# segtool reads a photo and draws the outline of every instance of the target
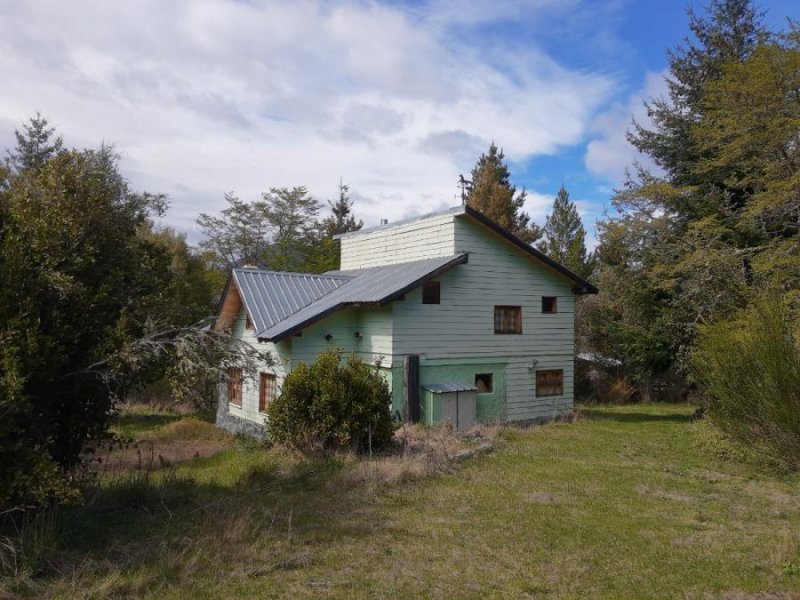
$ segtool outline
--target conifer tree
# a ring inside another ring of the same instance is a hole
[[[335,202],[328,200],[332,214],[323,221],[323,230],[328,237],[354,231],[360,230],[363,226],[363,220],[357,220],[352,213],[353,202],[350,198],[349,193],[349,186],[340,180],[338,188],[339,192],[339,197]]]
[[[563,185],[556,196],[551,214],[547,218],[543,230],[544,238],[538,245],[538,249],[580,276],[585,278],[591,274],[594,260],[592,255],[588,254],[585,243],[586,232],[575,204],[570,199],[568,191]]]
[[[47,119],[37,112],[35,116],[30,118],[28,123],[23,124],[23,131],[15,130],[15,136],[17,144],[15,149],[7,151],[8,158],[11,165],[16,171],[31,168],[40,168],[63,148],[63,139],[61,135],[54,136],[55,128],[48,127],[49,123]]]
[[[479,211],[524,241],[531,244],[541,238],[541,228],[530,222],[530,218],[523,209],[527,194],[524,188],[517,194],[517,188],[510,183],[510,173],[504,161],[505,156],[503,151],[492,141],[488,154],[482,154],[472,172],[472,177],[465,194],[465,201],[467,205]]]

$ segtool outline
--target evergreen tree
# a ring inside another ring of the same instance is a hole
[[[530,222],[530,218],[523,210],[524,204],[527,194],[524,189],[517,193],[516,187],[510,183],[510,173],[504,161],[504,153],[492,141],[488,154],[482,154],[472,172],[472,178],[465,193],[465,201],[467,205],[479,211],[527,243],[532,244],[542,236],[541,228]]]
[[[547,218],[543,229],[544,239],[536,246],[540,250],[575,273],[585,278],[590,275],[593,267],[593,256],[587,253],[585,242],[586,232],[575,205],[570,199],[568,191],[562,186],[556,196],[551,214]]]
[[[314,263],[313,255],[317,252],[316,243],[320,237],[320,224],[318,220],[318,214],[322,204],[309,195],[306,187],[300,186],[291,188],[273,188],[261,195],[266,205],[267,220],[275,233],[266,255],[266,262],[270,269],[282,271],[308,271]]]
[[[30,168],[41,168],[51,158],[61,151],[63,146],[63,138],[59,135],[54,137],[55,129],[47,126],[49,121],[37,112],[35,116],[29,119],[29,122],[23,125],[23,131],[15,130],[17,145],[15,149],[7,151],[8,158],[14,170],[18,171]]]
[[[258,264],[266,259],[266,254],[274,233],[274,229],[270,215],[268,202],[263,201],[247,202],[239,199],[232,191],[224,195],[228,206],[217,216],[201,213],[197,221],[205,238],[200,243],[200,248],[204,250],[212,266],[226,272],[233,268],[252,263]]]
[[[350,198],[349,193],[349,186],[340,180],[338,188],[339,192],[339,197],[335,202],[328,200],[332,214],[323,221],[322,228],[326,236],[330,237],[348,232],[360,230],[363,226],[363,220],[357,220],[352,213],[353,202]]]

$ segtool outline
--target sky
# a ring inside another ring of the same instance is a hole
[[[199,241],[196,215],[222,211],[226,191],[250,201],[272,187],[306,186],[320,202],[335,198],[340,180],[349,185],[356,215],[370,225],[439,210],[459,203],[458,175],[468,173],[492,141],[504,150],[514,184],[529,193],[525,209],[541,225],[559,188],[564,185],[577,204],[594,244],[594,227],[636,155],[624,137],[633,119],[647,123],[643,100],[665,94],[666,52],[687,34],[686,6],[702,9],[702,2],[639,0],[414,0],[407,2],[342,2],[230,0],[141,0],[126,2],[99,0],[0,0],[0,149],[13,146],[14,130],[39,110],[63,136],[66,146],[84,148],[112,142],[121,157],[121,168],[136,190],[167,194],[171,205],[164,221]],[[800,18],[798,0],[775,0],[760,2],[770,26],[783,27],[786,16]]]

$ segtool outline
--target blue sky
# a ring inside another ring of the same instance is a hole
[[[624,136],[632,118],[645,119],[642,99],[663,94],[667,48],[679,43],[688,30],[684,2],[637,0],[496,0],[492,2],[417,0],[408,3],[227,0],[141,0],[134,2],[31,0],[0,0],[0,147],[10,146],[14,129],[38,109],[55,124],[70,146],[83,147],[112,141],[122,156],[122,168],[137,189],[168,193],[172,205],[166,221],[197,239],[196,214],[220,211],[227,190],[251,200],[270,187],[304,185],[321,201],[335,196],[340,177],[350,184],[357,214],[371,224],[382,218],[399,219],[458,203],[457,175],[467,173],[492,139],[505,149],[515,184],[530,191],[526,210],[541,224],[560,185],[566,185],[591,230],[635,155]],[[797,0],[763,1],[768,23],[780,27],[788,16],[800,18]]]

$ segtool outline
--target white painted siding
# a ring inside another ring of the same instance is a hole
[[[511,244],[465,218],[455,220],[455,252],[469,252],[469,263],[455,267],[441,276],[441,305],[422,305],[420,289],[408,294],[405,300],[394,303],[393,354],[419,354],[428,359],[480,357],[506,359],[506,417],[510,420],[550,417],[571,407],[573,399],[574,330],[573,325],[574,299],[570,283],[535,262]],[[564,369],[564,396],[535,398],[535,372],[527,367],[533,357],[539,360],[537,367]],[[522,335],[494,334],[494,305],[522,306]],[[557,296],[558,314],[541,314],[541,296]]]
[[[447,214],[368,233],[347,237],[341,239],[341,270],[358,269],[454,255],[454,215]]]
[[[272,373],[276,375],[278,390],[282,387],[284,377],[290,369],[289,350],[289,344],[282,342],[277,344],[269,343],[259,343],[253,334],[253,330],[245,330],[246,318],[244,308],[239,314],[232,329],[232,335],[241,339],[262,352],[266,351],[270,353],[275,362],[274,367],[263,366],[263,372]],[[242,388],[242,407],[229,404],[229,411],[231,415],[259,423],[264,423],[265,415],[258,410],[259,392],[259,379],[245,378]]]

